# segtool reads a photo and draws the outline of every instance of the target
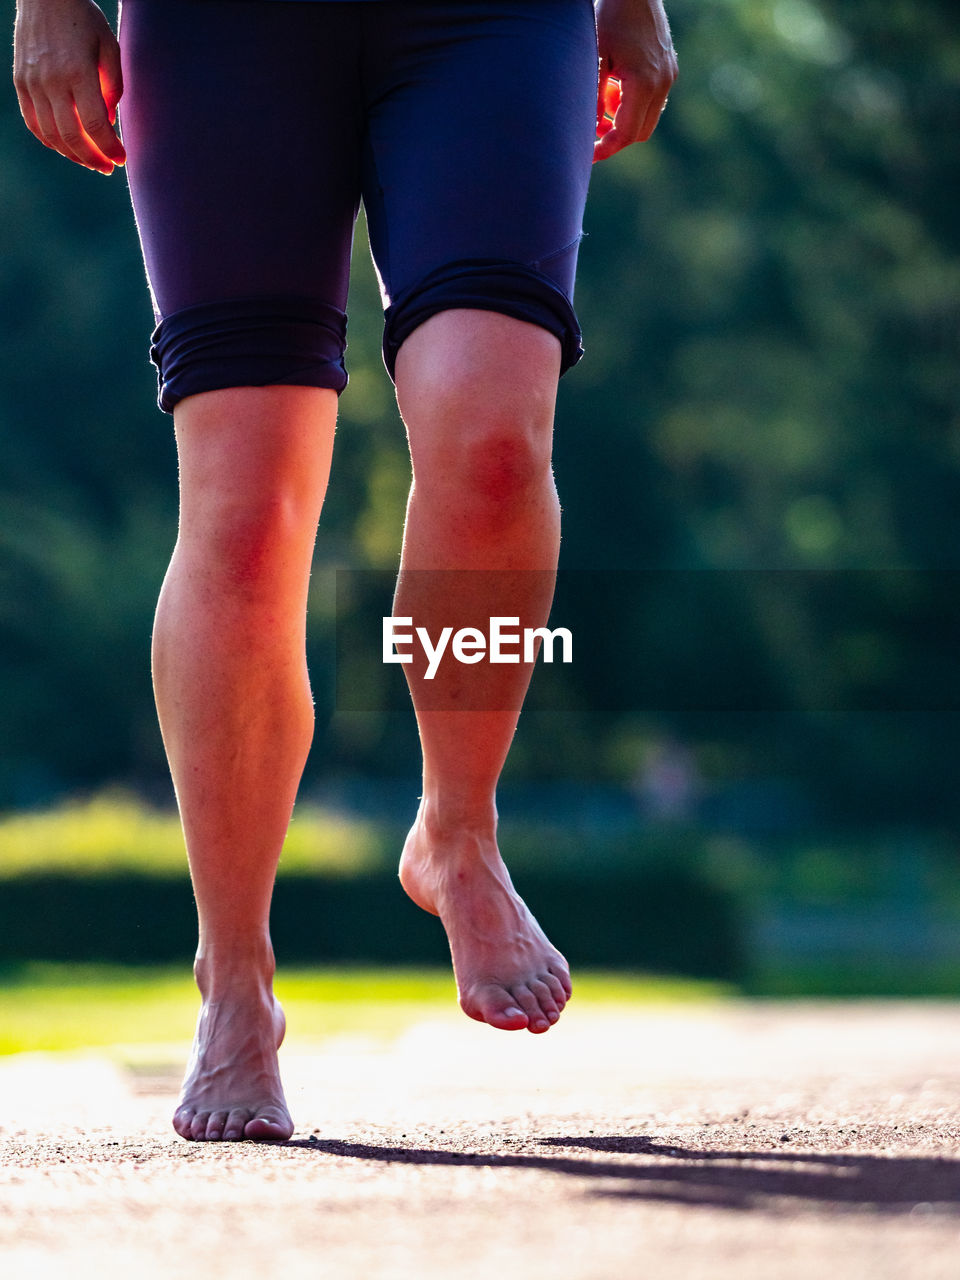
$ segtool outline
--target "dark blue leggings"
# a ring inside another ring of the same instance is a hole
[[[540,325],[560,339],[564,371],[578,360],[582,349],[571,297],[595,132],[597,53],[592,0],[384,0],[380,3],[287,3],[268,0],[123,0],[120,29],[125,89],[120,111],[127,169],[157,321],[151,352],[160,372],[160,405],[167,411],[189,394],[234,386],[289,384],[343,389],[349,255],[359,202],[363,200],[385,308],[384,361],[392,378],[397,349],[416,326],[439,311],[456,307],[491,310]]]

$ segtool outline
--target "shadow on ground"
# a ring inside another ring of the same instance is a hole
[[[733,1209],[778,1208],[794,1211],[798,1201],[895,1213],[922,1211],[960,1213],[960,1158],[883,1155],[828,1151],[697,1149],[668,1144],[651,1137],[572,1135],[541,1138],[537,1143],[557,1150],[558,1155],[512,1154],[391,1146],[380,1146],[314,1138],[283,1144],[312,1154],[387,1163],[529,1169],[615,1185],[593,1186],[587,1194]],[[637,1159],[585,1158],[559,1154],[566,1149],[583,1149]]]

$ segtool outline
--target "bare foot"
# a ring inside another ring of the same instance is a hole
[[[498,850],[494,835],[459,834],[442,839],[429,835],[421,812],[407,837],[400,864],[400,880],[408,896],[423,909],[440,917],[449,940],[461,1009],[471,1017],[501,1029],[544,1033],[557,1021],[571,993],[569,970],[564,957],[553,947],[514,888]]]
[[[193,1140],[241,1140],[282,1141],[291,1138],[293,1128],[280,1081],[277,1052],[285,1031],[283,1011],[270,992],[258,985],[235,988],[219,1000],[204,998],[199,1015],[193,1049],[172,1124],[181,1137]]]

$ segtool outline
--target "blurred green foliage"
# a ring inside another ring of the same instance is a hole
[[[158,877],[186,878],[187,870],[183,837],[176,812],[154,809],[123,793],[105,793],[82,800],[67,801],[45,811],[15,812],[0,818],[0,883],[24,874],[59,873],[82,877],[131,872]],[[286,836],[279,874],[322,873],[326,875],[354,875],[390,866],[396,861],[396,840],[372,823],[300,805]]]
[[[612,583],[569,605],[576,635],[599,618],[606,641],[565,675],[565,714],[525,718],[507,769],[514,780],[558,777],[626,782],[648,742],[667,730],[694,744],[702,771],[719,785],[763,775],[796,777],[824,822],[910,821],[952,833],[958,810],[956,714],[936,711],[935,690],[950,674],[958,639],[945,596],[960,548],[960,419],[958,415],[960,32],[949,0],[671,0],[682,74],[654,138],[596,169],[577,291],[588,356],[561,385],[555,466],[565,513],[563,564],[569,569],[714,571],[716,596],[735,610],[744,572],[819,570],[837,575],[835,594],[755,597],[727,637],[712,604],[685,608],[667,572],[659,595],[633,594]],[[0,807],[37,803],[68,789],[116,780],[168,795],[149,687],[150,616],[175,532],[176,470],[170,420],[157,412],[146,350],[151,317],[124,181],[83,172],[41,148],[24,130],[10,85],[0,96],[0,451]],[[333,567],[395,567],[409,467],[403,433],[379,356],[380,308],[360,229],[351,304],[349,365],[331,487],[317,552],[308,643],[321,724],[307,785],[336,770],[409,774],[417,755],[412,715],[335,713],[332,703]],[[702,676],[717,651],[730,681],[798,690],[796,711],[712,713],[644,706],[633,691],[618,712],[619,682],[647,661],[668,660]],[[802,694],[811,651],[836,644],[837,707],[867,679],[878,711],[810,710]],[[852,570],[909,570],[908,579],[844,576]]]
[[[537,905],[538,915],[579,968],[588,965],[724,979],[749,994],[958,994],[960,987],[957,923],[960,919],[960,871],[951,840],[894,831],[846,834],[798,831],[757,839],[709,830],[689,822],[637,822],[618,831],[580,828],[559,814],[547,819],[505,818],[500,836],[519,889]],[[112,791],[86,800],[0,818],[0,982],[29,960],[116,961],[141,965],[189,959],[195,944],[195,915],[176,814],[150,808],[131,796]],[[274,898],[273,932],[283,964],[324,962],[442,964],[447,945],[436,921],[414,908],[401,893],[394,870],[405,829],[394,821],[361,819],[300,805],[287,838]]]
[[[196,1015],[196,993],[188,973],[154,968],[131,969],[120,966],[35,963],[0,972],[0,1054],[113,1046],[116,1057],[135,1072],[173,1072],[180,1066]],[[284,971],[276,986],[292,1028],[287,1045],[346,1035],[389,1042],[422,1020],[461,1019],[448,969],[325,968]],[[615,1003],[619,1008],[669,1002],[719,1000],[731,992],[721,984],[687,979],[589,972],[578,976],[577,1005],[598,1008]]]
[[[176,814],[151,809],[129,796],[112,793],[42,811],[15,812],[0,821],[0,965],[33,959],[149,963],[189,959],[195,947],[195,912]],[[589,866],[583,861],[584,842],[555,824],[506,823],[500,833],[521,892],[535,900],[541,921],[581,964],[737,980],[747,972],[748,960],[742,940],[744,885],[728,873],[731,859],[710,866],[703,841],[638,840],[637,834],[591,840]],[[450,952],[438,920],[410,904],[397,882],[396,865],[405,832],[396,822],[363,820],[300,805],[287,836],[273,896],[271,922],[278,955],[298,963],[339,962],[442,964]]]

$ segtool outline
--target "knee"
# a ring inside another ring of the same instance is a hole
[[[398,378],[398,397],[409,435],[417,490],[448,496],[467,507],[502,517],[532,501],[545,487],[552,487],[551,461],[553,418],[558,372],[557,345],[550,333],[496,316],[487,343],[462,342],[416,348],[421,331],[426,339],[430,322],[410,339],[411,352]]]
[[[458,456],[451,470],[459,481],[458,490],[470,502],[506,512],[525,504],[547,483],[552,483],[550,433],[541,431],[518,416],[489,420],[456,450]]]
[[[296,581],[308,570],[313,538],[313,526],[307,527],[308,517],[296,495],[275,490],[267,495],[252,495],[214,489],[204,494],[201,501],[181,511],[181,544],[205,579],[234,594],[262,597],[285,591],[293,575]]]
[[[414,476],[420,497],[432,497],[437,505],[462,516],[475,531],[501,530],[542,501],[547,490],[552,490],[551,446],[552,438],[551,424],[531,412],[530,406],[484,403],[460,396],[454,384],[437,399],[438,428],[429,443],[414,451]]]
[[[262,388],[235,388],[186,398],[175,414],[180,462],[180,552],[204,580],[226,589],[250,589],[274,598],[308,573],[332,445],[337,397],[332,390],[281,386]]]

